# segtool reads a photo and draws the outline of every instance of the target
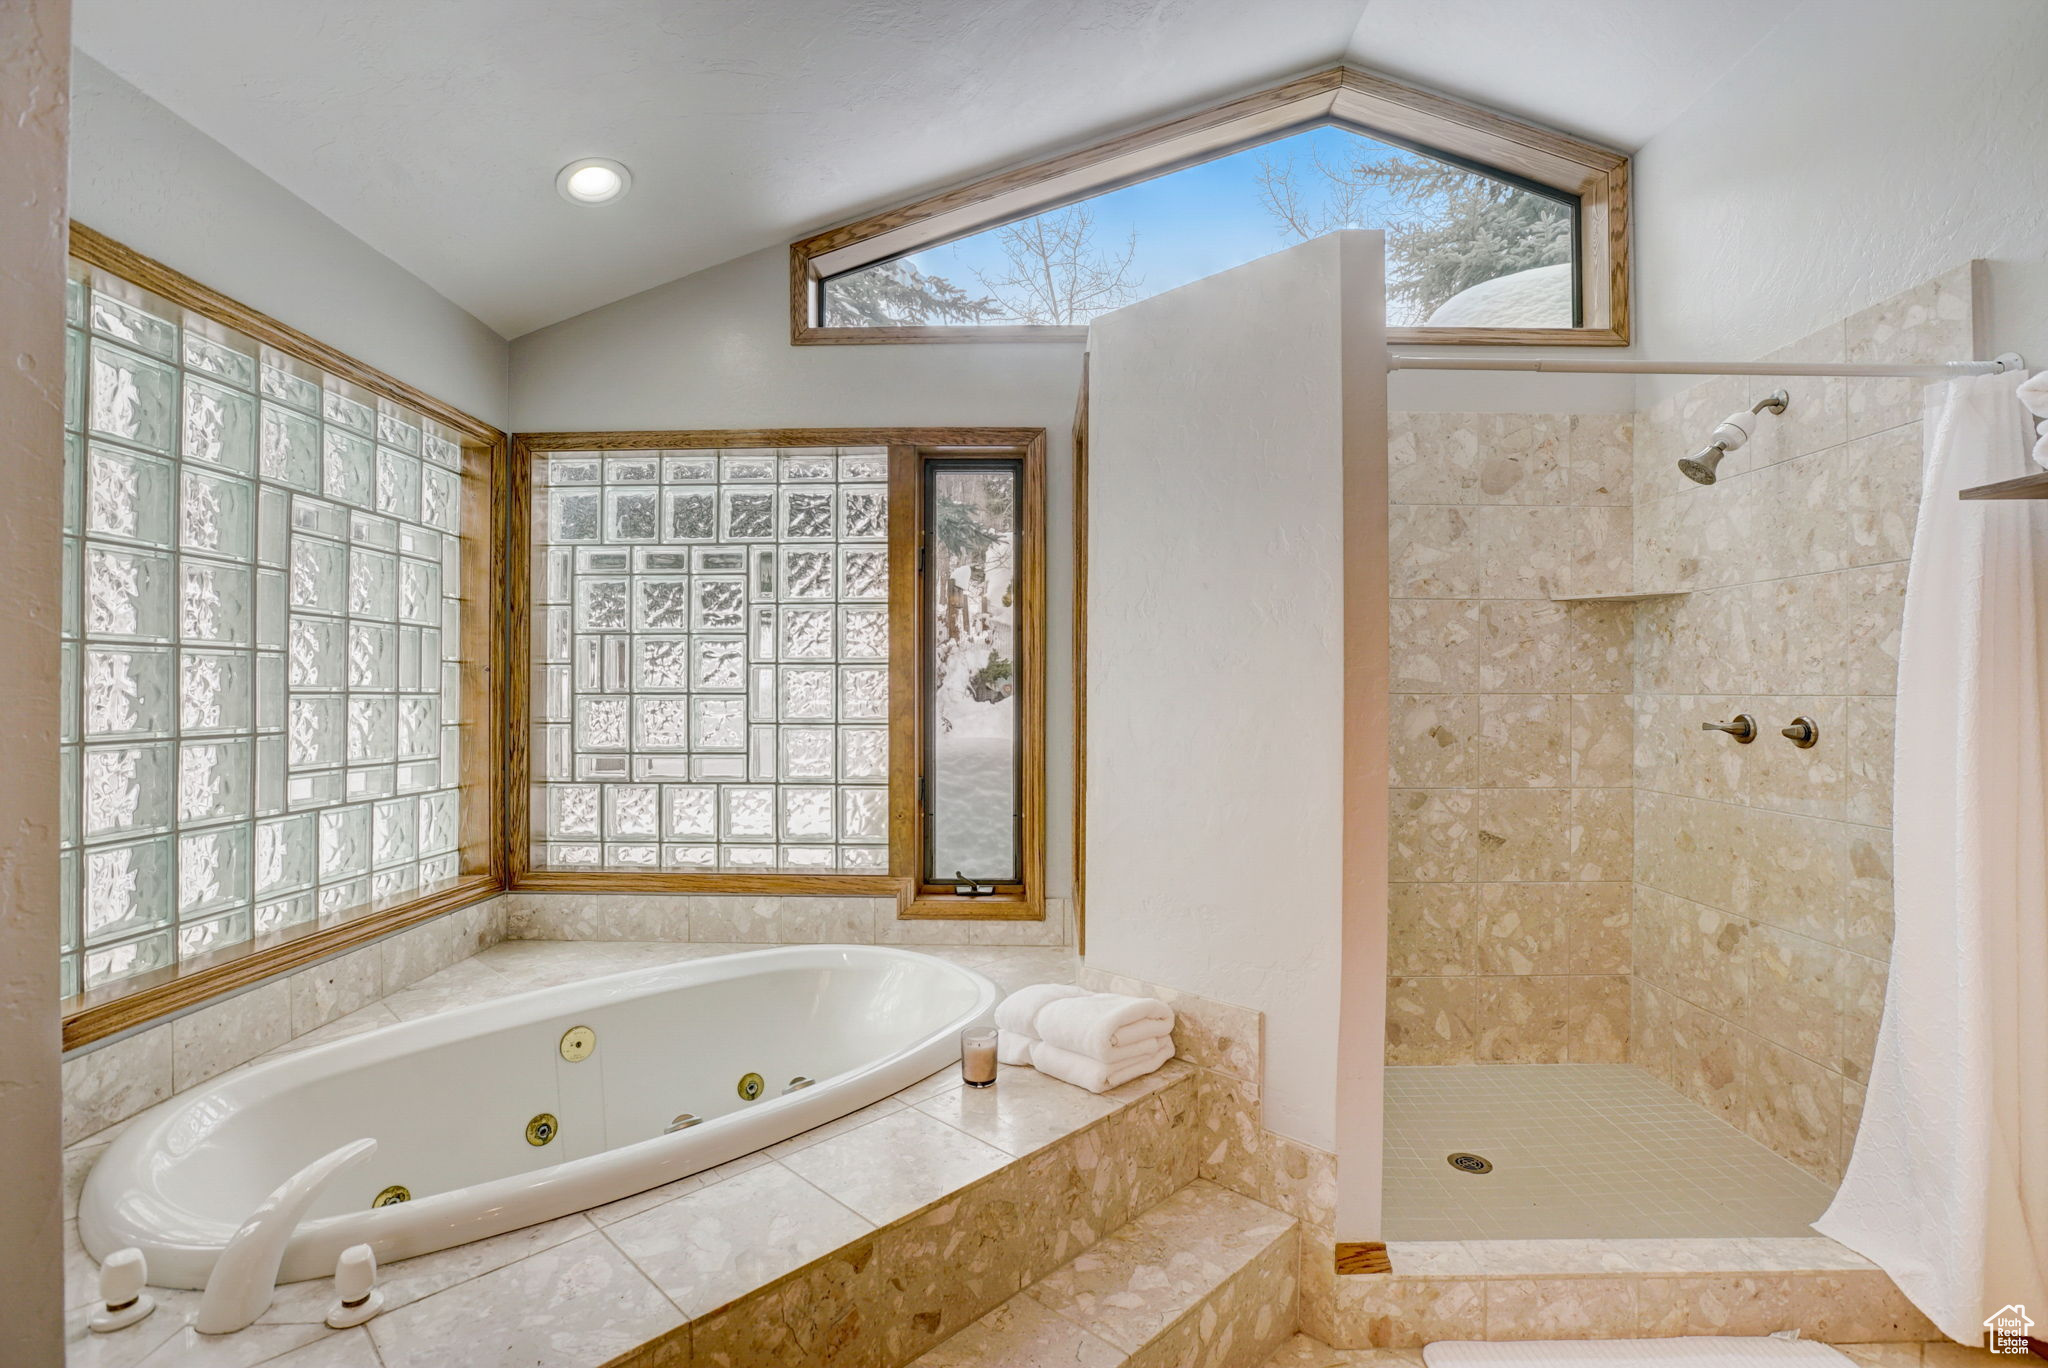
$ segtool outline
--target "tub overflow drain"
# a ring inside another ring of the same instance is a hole
[[[1466,1152],[1456,1152],[1447,1156],[1447,1162],[1454,1168],[1466,1173],[1483,1174],[1490,1172],[1494,1166],[1490,1161],[1481,1156]]]
[[[573,1063],[585,1060],[593,1053],[596,1045],[596,1034],[590,1027],[580,1025],[571,1028],[561,1036],[558,1047],[560,1055],[565,1061]]]

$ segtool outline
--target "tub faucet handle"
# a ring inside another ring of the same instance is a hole
[[[1728,722],[1702,722],[1701,727],[1702,731],[1718,731],[1726,733],[1739,743],[1748,744],[1754,740],[1758,734],[1758,728],[1753,716],[1743,712]]]
[[[345,1248],[337,1259],[334,1281],[337,1298],[327,1311],[325,1322],[330,1328],[343,1329],[362,1324],[380,1311],[384,1303],[384,1294],[375,1287],[376,1263],[373,1249],[367,1244],[358,1244]]]
[[[156,1301],[146,1292],[147,1262],[141,1250],[132,1247],[114,1251],[100,1267],[99,1292],[102,1305],[91,1314],[88,1324],[92,1331],[102,1333],[118,1330],[137,1323],[153,1312]]]

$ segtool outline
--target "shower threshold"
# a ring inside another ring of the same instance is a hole
[[[1404,1241],[1788,1237],[1805,1236],[1833,1196],[1833,1186],[1778,1155],[1636,1066],[1623,1064],[1395,1066],[1386,1069],[1384,1227],[1387,1239]]]

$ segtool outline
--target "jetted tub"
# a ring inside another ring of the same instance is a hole
[[[341,1249],[368,1242],[381,1263],[421,1255],[601,1205],[696,1173],[848,1114],[958,1061],[957,1032],[989,1021],[1000,991],[986,977],[925,954],[876,946],[778,947],[627,972],[460,1009],[298,1052],[178,1096],[132,1122],[91,1171],[80,1202],[79,1235],[95,1259],[132,1244],[144,1251],[153,1285],[201,1289],[230,1236],[269,1193],[308,1163],[357,1138],[375,1137],[377,1153],[339,1174],[311,1208],[284,1256],[281,1282],[329,1276]],[[579,1026],[595,1032],[595,1047],[577,1063],[565,1058],[564,1034]],[[543,1113],[555,1118],[551,1140],[529,1143],[529,1128]],[[371,1204],[394,1185],[409,1190],[409,1200],[376,1208]],[[747,1075],[763,1080],[758,1099],[744,1097]],[[685,1112],[702,1124],[664,1133]],[[816,1083],[784,1092],[800,1076]]]

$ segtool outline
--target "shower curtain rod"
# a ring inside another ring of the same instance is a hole
[[[1942,379],[2023,369],[2026,363],[2017,353],[2005,353],[1993,360],[1921,364],[1893,363],[1662,361],[1625,358],[1572,360],[1542,358],[1450,357],[1389,354],[1389,370],[1492,371],[1697,375],[1892,377]]]

